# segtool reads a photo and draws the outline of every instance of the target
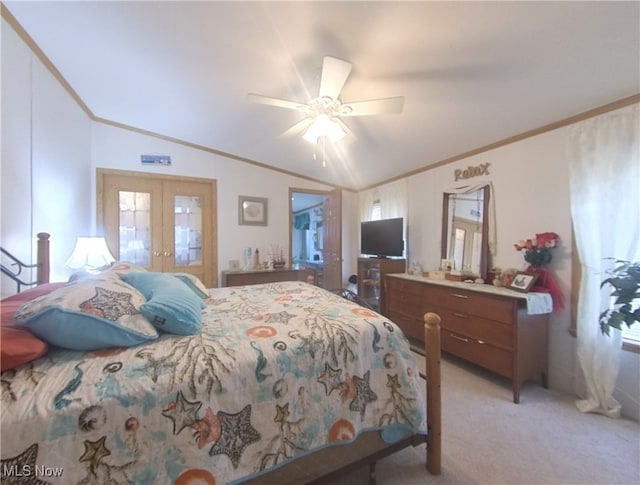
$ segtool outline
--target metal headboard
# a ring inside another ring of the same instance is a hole
[[[49,282],[49,239],[50,235],[47,233],[38,233],[38,252],[37,257],[39,261],[35,264],[26,264],[5,249],[0,247],[0,251],[11,261],[9,264],[10,268],[0,262],[0,271],[16,283],[18,293],[21,291],[23,286],[32,286]],[[25,281],[20,276],[24,269],[33,269],[38,268],[36,279],[32,281]]]

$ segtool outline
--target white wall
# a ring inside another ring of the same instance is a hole
[[[96,235],[96,188],[95,172],[98,167],[217,179],[218,261],[220,271],[226,269],[230,259],[241,259],[243,246],[258,247],[264,255],[271,244],[278,244],[287,251],[289,247],[289,187],[329,191],[328,186],[178,144],[92,121],[42,64],[8,24],[2,19],[2,199],[1,244],[27,263],[35,262],[35,235],[42,231],[51,232],[51,281],[67,280],[70,272],[63,265],[72,251],[77,235]],[[238,195],[245,195],[268,198],[268,226],[239,226],[238,221]],[[172,166],[143,167],[140,162],[141,154],[166,154],[172,157]],[[15,293],[15,284],[2,276],[2,295]]]
[[[1,162],[2,198],[1,244],[26,263],[35,262],[35,239],[38,232],[49,232],[51,236],[51,256],[53,261],[63,262],[52,267],[51,278],[55,280],[68,276],[62,265],[73,248],[76,236],[84,233],[91,220],[91,213],[87,203],[91,193],[90,157],[91,123],[88,117],[8,25],[2,19],[2,157]],[[12,281],[2,276],[2,296],[12,293],[16,290]]]
[[[217,179],[218,267],[220,271],[228,269],[230,260],[242,261],[243,247],[258,248],[264,258],[273,244],[284,248],[286,258],[289,251],[289,203],[288,196],[290,187],[320,190],[329,190],[327,186],[289,175],[150,136],[140,134],[101,123],[95,122],[93,126],[93,173],[97,167],[153,173]],[[238,199],[239,195],[268,198],[268,226],[247,226],[238,224]],[[172,166],[142,166],[139,157],[144,154],[171,155]],[[92,201],[95,215],[95,188]]]
[[[475,184],[487,181],[493,183],[496,207],[497,251],[490,265],[494,267],[523,269],[528,266],[521,252],[517,252],[513,246],[518,240],[530,238],[541,232],[556,232],[561,238],[560,246],[553,250],[553,259],[550,267],[564,293],[566,300],[564,309],[551,315],[549,330],[549,387],[574,394],[579,390],[580,382],[576,351],[576,340],[569,334],[570,320],[569,296],[571,291],[572,232],[571,227],[567,149],[569,127],[565,127],[408,177],[409,208],[408,224],[409,246],[408,264],[419,262],[425,270],[439,268],[441,254],[442,194],[446,189],[462,185],[454,180],[454,170],[490,162],[489,175],[463,181]],[[621,402],[625,416],[640,420],[640,354],[624,352],[623,360],[615,396]]]

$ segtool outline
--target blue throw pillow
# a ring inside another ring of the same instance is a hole
[[[150,341],[158,338],[158,332],[141,313],[141,306],[145,301],[144,297],[139,291],[117,278],[85,278],[71,283],[22,305],[13,316],[17,325],[26,325],[32,333],[48,343],[59,347],[76,350],[94,350],[115,347],[129,347]]]
[[[189,287],[197,295],[201,298],[204,299],[210,298],[206,287],[197,276],[187,273],[172,273],[173,276],[179,279]]]
[[[120,275],[121,278],[142,293],[148,301],[140,306],[143,315],[159,330],[169,333],[180,335],[194,335],[200,333],[202,324],[202,310],[206,305],[203,300],[199,297],[184,283],[179,279],[168,273],[148,272],[133,272]]]

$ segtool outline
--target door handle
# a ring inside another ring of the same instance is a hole
[[[163,254],[163,256],[168,257],[173,255],[173,253],[169,251],[164,251]]]
[[[154,251],[153,254],[154,256],[158,257],[162,255],[162,252],[158,251]]]

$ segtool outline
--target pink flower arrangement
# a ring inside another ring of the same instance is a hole
[[[515,250],[520,251],[525,250],[525,261],[536,267],[541,267],[550,263],[552,259],[550,249],[555,248],[558,244],[559,238],[558,234],[551,232],[546,232],[544,233],[536,234],[535,239],[520,240],[518,243],[514,244]]]

